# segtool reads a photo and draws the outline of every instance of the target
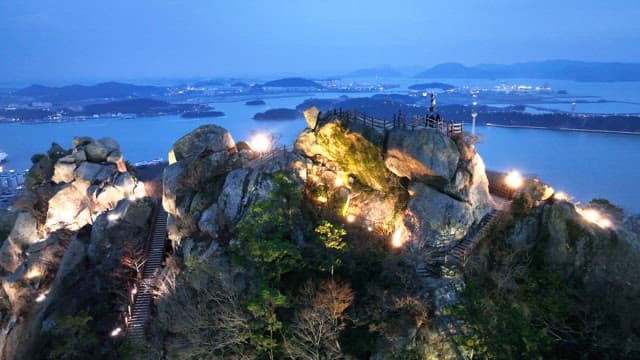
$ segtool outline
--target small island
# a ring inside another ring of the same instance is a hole
[[[221,111],[206,110],[204,111],[194,111],[186,112],[181,115],[182,118],[206,118],[221,117],[225,116],[225,113]]]
[[[431,82],[429,83],[424,83],[416,84],[409,86],[409,90],[421,91],[429,89],[440,89],[445,91],[448,90],[452,90],[456,87],[450,84],[438,82]]]
[[[258,99],[256,100],[251,100],[246,102],[245,105],[252,106],[266,105],[265,101]]]
[[[302,114],[298,110],[294,109],[280,108],[271,109],[264,112],[260,112],[255,114],[253,118],[255,120],[294,120],[302,117]]]

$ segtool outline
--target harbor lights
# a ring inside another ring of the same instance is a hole
[[[524,184],[524,179],[520,172],[513,170],[515,171],[510,171],[504,179],[504,181],[505,185],[514,190],[520,189]]]
[[[268,133],[260,132],[254,134],[249,142],[249,144],[254,151],[262,155],[270,151],[272,146],[273,140],[273,136]]]

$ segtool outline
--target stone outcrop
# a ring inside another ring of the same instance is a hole
[[[55,324],[55,319],[62,314],[75,314],[92,307],[90,300],[93,295],[105,299],[114,298],[109,289],[115,289],[108,284],[123,265],[122,258],[130,251],[129,257],[143,249],[151,208],[150,202],[138,200],[145,196],[144,184],[138,182],[127,170],[120,147],[114,139],[106,138],[97,140],[87,137],[75,137],[70,151],[54,143],[48,153],[33,156],[34,164],[29,173],[24,196],[16,202],[17,216],[11,230],[0,248],[0,266],[5,274],[0,280],[5,301],[0,314],[0,358],[20,358],[32,339],[40,332],[40,323]],[[94,226],[91,235],[79,231],[88,225]],[[107,210],[118,215],[115,220],[107,220]],[[97,317],[114,316],[112,310],[103,308],[108,312]],[[88,263],[96,266],[87,268]]]

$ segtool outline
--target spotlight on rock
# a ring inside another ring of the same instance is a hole
[[[263,154],[268,152],[272,149],[273,137],[270,133],[264,133],[260,132],[262,133],[257,133],[253,135],[249,143],[252,149],[256,152]]]
[[[524,179],[522,175],[517,171],[516,172],[515,170],[508,173],[504,180],[505,184],[506,185],[510,188],[516,190],[520,188],[524,185]]]

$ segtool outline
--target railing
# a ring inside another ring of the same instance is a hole
[[[329,121],[337,119],[350,123],[359,124],[382,132],[396,128],[407,129],[434,129],[446,135],[451,136],[463,133],[464,129],[464,122],[443,121],[438,114],[435,116],[431,114],[422,117],[415,115],[408,122],[405,114],[401,112],[394,114],[391,120],[377,118],[362,112],[350,111],[344,111],[341,109],[334,109],[324,116],[323,121]]]

